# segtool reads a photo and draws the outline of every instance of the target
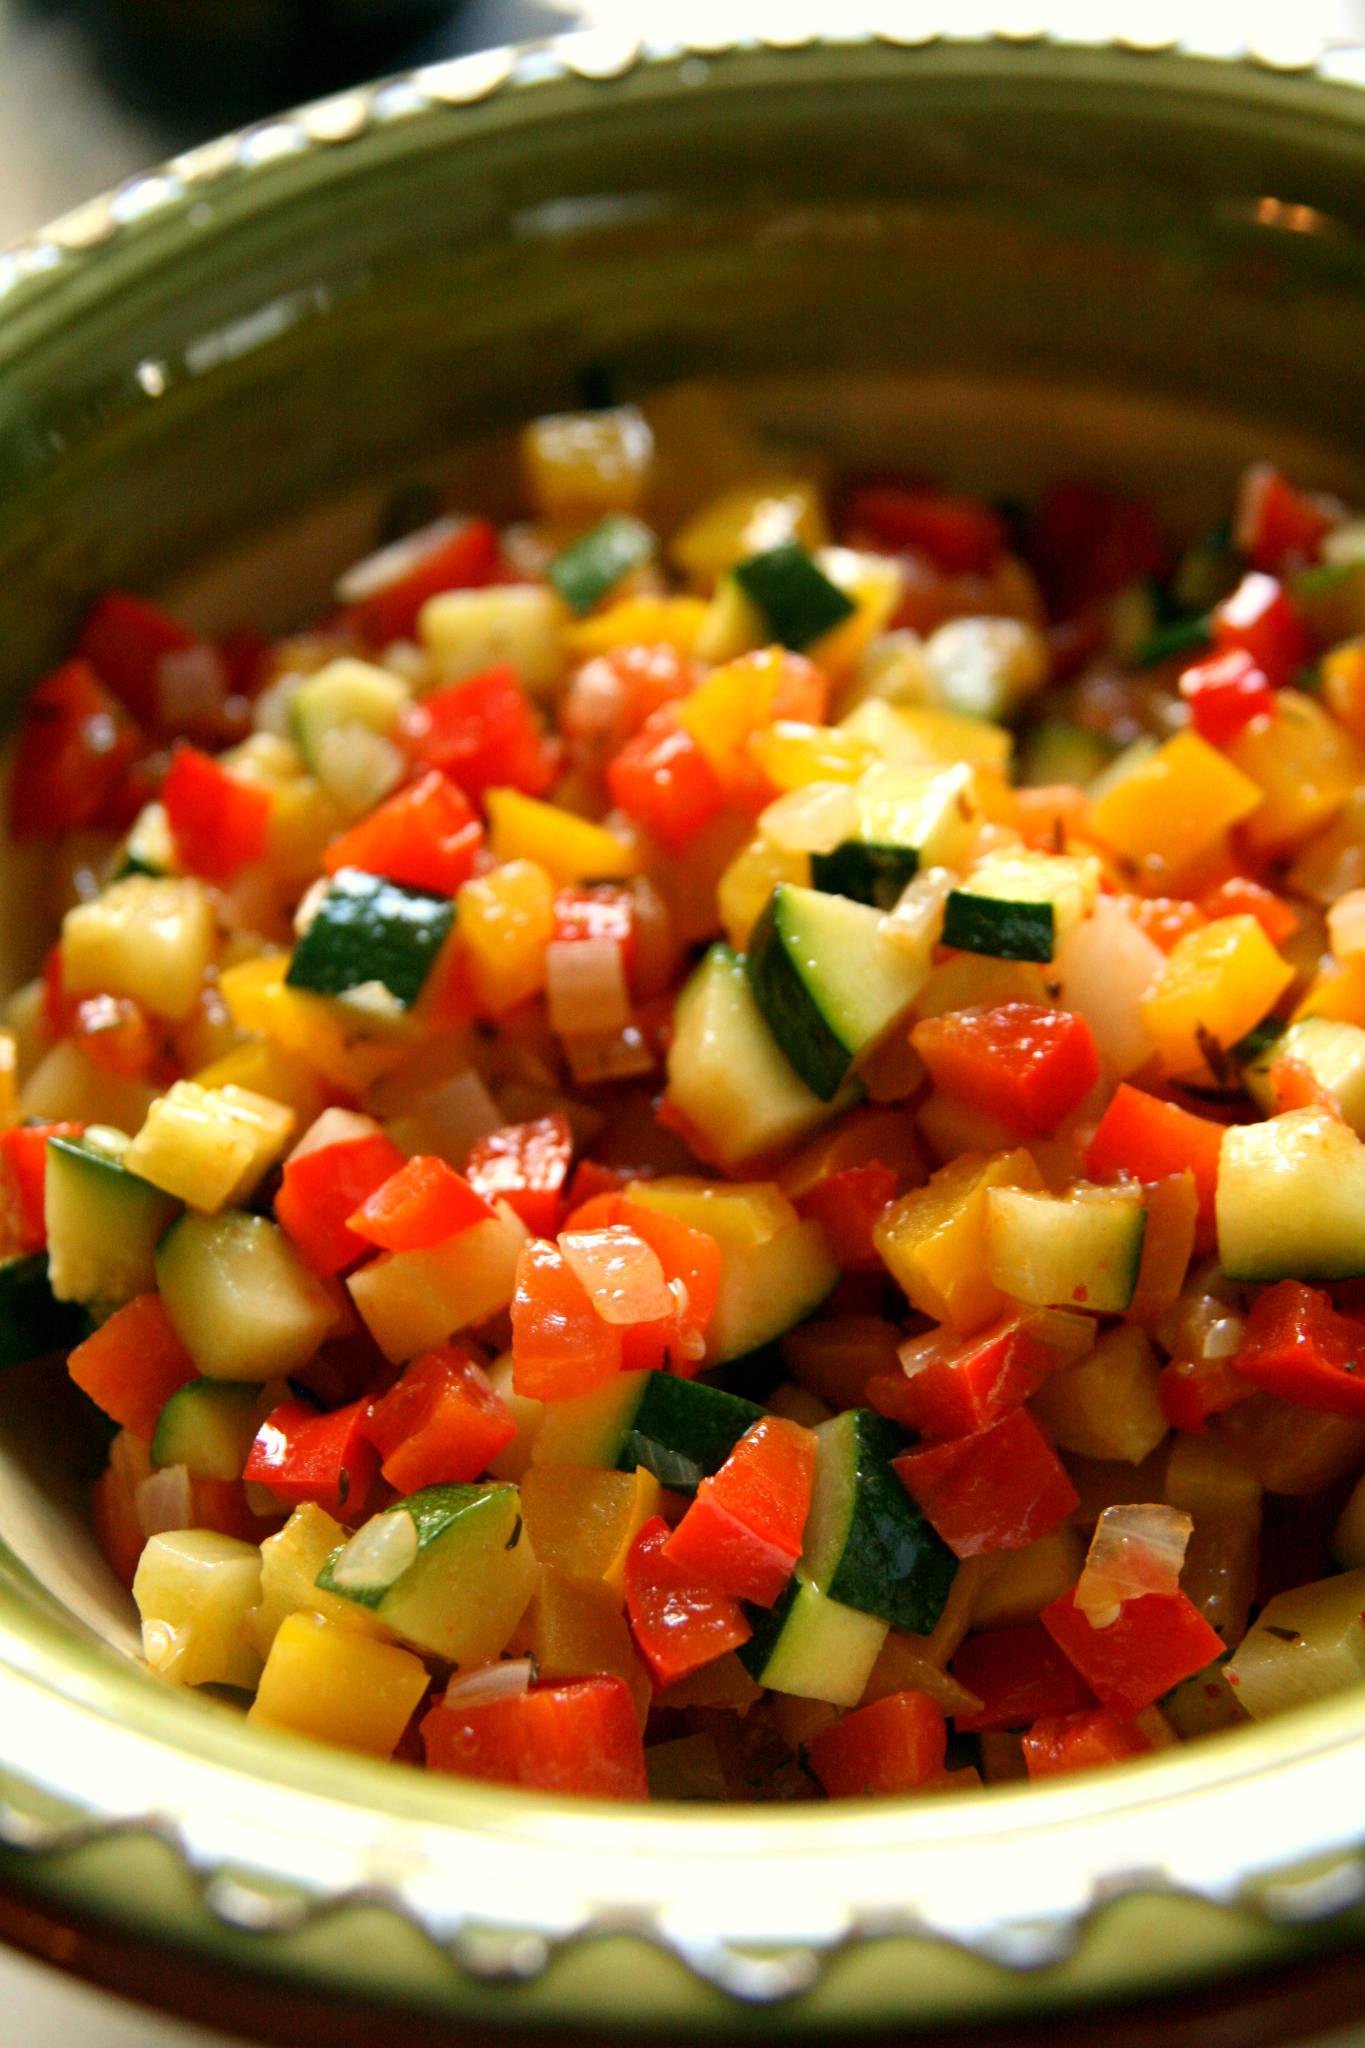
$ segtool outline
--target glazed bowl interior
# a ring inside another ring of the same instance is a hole
[[[783,50],[617,53],[596,43],[468,60],[282,120],[141,180],[0,261],[0,685],[9,704],[56,657],[91,594],[112,583],[166,597],[205,630],[306,618],[399,490],[510,510],[505,435],[527,415],[578,402],[587,383],[635,397],[696,376],[717,380],[777,440],[1017,497],[1077,471],[1144,492],[1183,527],[1216,517],[1243,462],[1267,454],[1322,486],[1365,498],[1365,416],[1358,401],[1365,303],[1365,100],[1329,79],[1183,55],[972,39],[905,46],[876,38]],[[1351,1700],[1094,1780],[952,1800],[795,1810],[622,1812],[430,1781],[248,1729],[216,1701],[173,1695],[135,1668],[135,1616],[95,1553],[82,1510],[84,1446],[52,1372],[26,1369],[8,1379],[0,1431],[0,1825],[4,1879],[38,1898],[279,1978],[468,2019],[724,2026],[773,1998],[796,2030],[999,2015],[1160,1990],[1352,1933],[1358,1828],[1339,1785],[1365,1761]],[[25,973],[42,939],[40,861],[14,861],[0,916],[11,975]]]

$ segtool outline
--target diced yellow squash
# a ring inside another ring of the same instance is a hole
[[[237,1026],[243,1031],[259,1033],[279,1047],[306,1060],[323,1078],[356,1095],[403,1059],[408,1047],[398,1036],[370,1037],[358,1027],[358,1014],[310,992],[289,987],[285,980],[289,962],[284,955],[263,955],[223,969],[219,990]]]
[[[657,1479],[642,1467],[628,1473],[574,1465],[531,1465],[521,1480],[521,1503],[533,1549],[539,1560],[574,1579],[603,1582],[619,1600],[623,1593],[625,1560],[641,1526],[661,1511],[662,1489]]]
[[[1006,847],[988,851],[973,867],[962,886],[966,894],[1053,905],[1053,958],[1060,952],[1079,923],[1093,910],[1099,893],[1102,866],[1095,855],[1043,853],[1022,847]]]
[[[1227,746],[1227,760],[1260,791],[1263,801],[1244,826],[1247,845],[1259,856],[1283,855],[1297,850],[1327,826],[1365,776],[1365,753],[1320,703],[1296,690],[1277,691],[1274,711],[1252,720]]]
[[[192,1081],[178,1081],[154,1103],[123,1158],[127,1169],[195,1208],[211,1212],[246,1201],[268,1169],[282,1156],[295,1124],[293,1110],[232,1084],[210,1090]]]
[[[268,1098],[294,1112],[295,1129],[306,1130],[325,1109],[327,1098],[317,1072],[306,1060],[266,1038],[239,1044],[190,1076],[203,1090],[222,1089],[230,1086]]]
[[[721,578],[708,605],[694,644],[693,653],[700,662],[717,666],[734,663],[740,656],[761,650],[767,637],[766,623],[762,614],[733,575],[727,574]]]
[[[870,743],[833,727],[809,725],[787,720],[779,720],[754,732],[749,741],[749,753],[768,779],[778,790],[791,790],[818,782],[856,782],[880,757]]]
[[[663,1176],[655,1180],[630,1182],[626,1191],[630,1199],[717,1239],[723,1252],[739,1257],[763,1245],[798,1220],[794,1207],[775,1182],[709,1182],[684,1176]]]
[[[92,1061],[75,1039],[61,1038],[42,1055],[19,1089],[18,1106],[19,1118],[113,1124],[122,1129],[137,1129],[158,1092],[152,1085],[134,1076],[119,1076]]]
[[[316,1613],[299,1610],[284,1618],[275,1635],[248,1718],[366,1754],[390,1757],[428,1686],[428,1672],[420,1658],[399,1646],[367,1636]]]
[[[1096,839],[1131,861],[1156,864],[1177,873],[1216,845],[1224,831],[1250,817],[1262,803],[1262,787],[1196,733],[1186,729],[1139,758],[1131,770],[1113,782],[1096,799],[1090,812],[1090,830]]]
[[[717,905],[727,939],[736,952],[744,952],[755,923],[777,884],[785,882],[810,886],[810,855],[780,847],[759,836],[746,843],[725,868],[717,886]]]
[[[348,820],[341,807],[314,775],[301,775],[275,787],[268,828],[267,859],[270,869],[283,883],[299,887],[317,876],[326,845],[343,830]]]
[[[210,1530],[194,1529],[155,1534],[144,1547],[132,1589],[142,1619],[143,1655],[156,1674],[184,1687],[217,1682],[250,1689],[260,1673],[260,1660],[246,1636],[246,1620],[260,1597],[261,1559],[257,1546]]]
[[[884,759],[901,763],[950,766],[960,762],[1001,773],[1008,772],[1014,738],[1006,728],[986,720],[930,706],[891,704],[879,698],[868,698],[840,720],[841,729],[871,742]]]
[[[1294,895],[1308,898],[1325,909],[1346,892],[1365,886],[1365,783],[1354,789],[1326,827],[1303,845],[1287,874],[1286,885]]]
[[[709,607],[703,599],[689,596],[630,595],[618,599],[599,612],[565,627],[564,644],[571,658],[586,659],[625,646],[670,646],[685,655],[693,653]]]
[[[70,909],[62,922],[63,982],[68,995],[108,992],[133,998],[155,1014],[176,1021],[186,1018],[196,1005],[216,944],[212,907],[203,885],[191,877],[163,877],[135,874],[111,883],[98,898]]]
[[[1225,1049],[1236,1043],[1268,1014],[1293,979],[1293,970],[1280,956],[1253,915],[1244,914],[1215,920],[1179,939],[1141,1005],[1141,1018],[1167,1073],[1177,1075],[1206,1071],[1205,1047],[1211,1039]]]
[[[967,1153],[938,1170],[923,1187],[910,1191],[891,1204],[874,1227],[874,1241],[891,1274],[917,1310],[964,1333],[978,1328],[1002,1310],[1003,1296],[987,1275],[986,1238],[988,1194],[995,1187],[1042,1189],[1042,1176],[1026,1148],[989,1155]]]
[[[1092,1351],[1078,1364],[1050,1375],[1032,1398],[1031,1407],[1048,1424],[1060,1449],[1087,1457],[1139,1464],[1167,1435],[1169,1426],[1156,1389],[1160,1367],[1156,1352],[1144,1332],[1133,1326],[1118,1326],[1100,1337]]]
[[[519,451],[532,505],[541,516],[554,520],[587,523],[611,511],[633,512],[640,502],[653,468],[654,438],[649,423],[636,407],[629,405],[599,410],[541,416],[522,429]]]
[[[504,1403],[517,1427],[517,1435],[488,1462],[487,1470],[493,1478],[515,1483],[520,1481],[530,1464],[536,1437],[544,1415],[545,1404],[538,1399],[517,1393],[513,1385],[513,1358],[508,1351],[489,1368],[489,1382]]]
[[[564,633],[569,613],[551,585],[508,585],[443,592],[426,601],[418,617],[418,635],[441,682],[456,682],[502,662],[510,662],[527,692],[543,693],[557,684],[567,660]]]
[[[554,880],[538,861],[518,859],[464,882],[458,891],[456,927],[460,944],[469,964],[475,991],[482,1005],[497,1016],[538,993],[544,984],[546,950],[554,934]]]
[[[294,1509],[284,1527],[261,1544],[260,1599],[245,1618],[245,1636],[263,1660],[267,1657],[283,1619],[300,1609],[317,1614],[359,1633],[388,1640],[388,1632],[368,1608],[318,1587],[315,1580],[332,1553],[346,1541],[349,1532],[315,1503],[307,1502]]]
[[[1240,1706],[1256,1721],[1305,1702],[1322,1699],[1365,1678],[1365,1570],[1357,1569],[1280,1593],[1266,1604],[1229,1662],[1226,1675]]]
[[[709,590],[724,573],[749,557],[795,541],[811,551],[823,546],[827,537],[820,486],[809,478],[777,475],[735,487],[702,508],[674,536],[669,546],[673,560],[698,589]]]
[[[490,849],[500,862],[527,861],[539,864],[559,886],[586,880],[621,879],[637,873],[641,864],[638,851],[605,827],[509,788],[490,788],[485,794]]]
[[[445,1342],[454,1332],[483,1322],[510,1304],[514,1293],[518,1253],[527,1233],[521,1221],[505,1202],[497,1203],[497,1214],[430,1248],[382,1254],[359,1269],[346,1283],[356,1308],[391,1363],[402,1363]]]
[[[642,1726],[653,1699],[653,1683],[636,1649],[616,1591],[601,1581],[587,1581],[542,1562],[537,1588],[509,1646],[533,1657],[538,1679],[551,1682],[597,1675],[616,1675],[626,1681]],[[535,1468],[548,1473],[564,1468]]]

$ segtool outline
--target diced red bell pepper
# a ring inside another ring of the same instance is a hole
[[[650,1669],[656,1688],[664,1688],[750,1639],[752,1629],[737,1600],[682,1569],[665,1554],[671,1532],[662,1517],[653,1517],[642,1526],[628,1555],[624,1575],[626,1610],[636,1647]]]
[[[1241,477],[1233,523],[1233,541],[1255,569],[1274,574],[1317,561],[1323,538],[1337,522],[1334,512],[1320,500],[1297,489],[1272,463],[1259,461],[1248,466]]]
[[[77,658],[65,663],[36,687],[27,699],[19,732],[9,798],[9,830],[17,842],[58,835],[106,822],[106,813],[145,740],[120,701],[101,682],[88,662]]]
[[[583,665],[560,702],[560,722],[565,734],[605,745],[610,751],[619,748],[653,713],[691,692],[699,675],[690,658],[668,644],[627,644],[610,650]]]
[[[1226,1645],[1184,1592],[1144,1594],[1121,1602],[1116,1620],[1098,1629],[1076,1605],[1073,1590],[1047,1606],[1040,1616],[1043,1625],[1091,1688],[1102,1705],[1127,1715],[1134,1715],[1220,1656]]]
[[[503,1198],[535,1235],[548,1238],[557,1232],[573,1150],[573,1136],[566,1116],[558,1111],[524,1123],[505,1126],[474,1143],[464,1168],[469,1184],[490,1203]]]
[[[998,1550],[1019,1550],[1057,1526],[1077,1505],[1080,1498],[1041,1428],[1025,1408],[1017,1408],[982,1432],[926,1448],[907,1451],[892,1461],[899,1477],[937,1532],[960,1559]]]
[[[1100,1182],[1124,1175],[1149,1183],[1189,1170],[1193,1177],[1199,1204],[1198,1239],[1200,1249],[1211,1249],[1216,1233],[1215,1203],[1223,1127],[1124,1082],[1119,1085],[1086,1150],[1086,1172]]]
[[[573,1209],[564,1227],[577,1231],[625,1226],[648,1245],[660,1260],[666,1281],[680,1297],[676,1311],[666,1318],[625,1328],[624,1366],[632,1371],[663,1365],[666,1356],[673,1373],[690,1378],[701,1364],[701,1338],[712,1316],[719,1291],[722,1262],[720,1247],[714,1238],[620,1193],[605,1193]]]
[[[936,1085],[998,1117],[1021,1136],[1045,1136],[1082,1101],[1100,1075],[1099,1059],[1089,1025],[1082,1015],[1024,1002],[1013,1002],[995,1006],[975,1006],[920,1021],[910,1038]]]
[[[677,721],[670,708],[651,714],[607,765],[606,776],[612,801],[666,851],[677,852],[722,810],[726,798],[722,783],[700,745]]]
[[[946,1748],[946,1721],[942,1707],[924,1692],[902,1691],[885,1696],[846,1715],[820,1731],[807,1746],[808,1765],[831,1799],[887,1795],[914,1790],[932,1781],[943,1771]]]
[[[1365,1417],[1365,1321],[1337,1312],[1326,1292],[1291,1279],[1264,1288],[1252,1305],[1234,1364],[1243,1381],[1304,1408],[1349,1417]]]
[[[49,1121],[14,1126],[0,1134],[0,1183],[2,1187],[6,1239],[23,1256],[42,1250],[47,1242],[45,1215],[45,1174],[48,1138],[80,1135],[85,1126],[77,1122]]]
[[[1255,1392],[1254,1385],[1237,1370],[1233,1358],[1177,1358],[1164,1365],[1157,1376],[1157,1394],[1171,1427],[1192,1433],[1203,1433],[1210,1415],[1223,1412]]]
[[[370,647],[382,649],[397,640],[416,638],[418,613],[429,598],[448,590],[480,588],[502,579],[504,568],[496,530],[486,519],[472,518],[461,521],[451,533],[443,524],[433,534],[430,548],[410,562],[402,574],[347,609],[344,615],[347,626]]]
[[[946,575],[988,574],[1007,544],[1004,524],[992,507],[980,501],[897,480],[870,480],[853,486],[846,499],[843,522],[854,545],[868,545],[887,554],[910,550],[927,554]]]
[[[221,885],[230,881],[242,867],[263,857],[266,851],[272,797],[268,791],[236,780],[212,756],[184,742],[176,744],[160,794],[176,851],[187,871]]]
[[[511,1308],[514,1391],[536,1399],[566,1399],[589,1391],[622,1370],[622,1330],[605,1322],[597,1313],[584,1286],[569,1269],[557,1245],[540,1239],[529,1239],[519,1253],[515,1293]]]
[[[1023,1735],[1023,1756],[1030,1780],[1124,1762],[1150,1752],[1154,1745],[1134,1718],[1107,1707],[1093,1707],[1086,1710],[1044,1715]]]
[[[563,888],[557,892],[553,902],[554,929],[553,936],[556,941],[592,940],[612,940],[620,947],[623,970],[628,984],[633,981],[636,957],[637,921],[635,898],[629,889],[616,884],[603,883]]]
[[[312,1267],[324,1276],[339,1273],[369,1250],[370,1242],[351,1229],[347,1218],[376,1190],[404,1165],[404,1153],[385,1135],[379,1129],[370,1134],[319,1147],[286,1162],[275,1201],[275,1216]]]
[[[320,1412],[308,1403],[291,1397],[277,1406],[260,1427],[242,1475],[244,1482],[263,1484],[290,1507],[312,1501],[337,1518],[352,1524],[363,1520],[379,1467],[379,1453],[368,1434],[370,1403],[360,1399],[330,1413]]]
[[[329,844],[322,857],[323,868],[331,875],[348,866],[409,886],[452,896],[472,872],[485,834],[463,790],[438,769],[432,768],[379,805],[376,809]]]
[[[348,1227],[369,1243],[387,1251],[402,1252],[431,1248],[496,1215],[492,1205],[443,1159],[434,1155],[420,1155],[407,1159],[346,1218]]]
[[[1211,615],[1214,646],[1225,653],[1241,649],[1250,654],[1275,689],[1291,683],[1297,670],[1311,660],[1312,644],[1308,630],[1282,583],[1275,577],[1252,570]]]
[[[420,1724],[429,1769],[547,1792],[589,1797],[643,1800],[648,1798],[642,1732],[628,1686],[619,1676],[595,1676],[557,1685],[535,1686],[520,1694],[481,1703],[434,1706]]]
[[[558,749],[545,735],[510,663],[501,663],[468,679],[433,690],[400,714],[400,738],[410,758],[418,769],[438,768],[472,800],[478,800],[489,786],[511,787],[533,796],[543,796],[554,780]]]
[[[98,599],[87,616],[76,643],[75,653],[89,662],[104,683],[146,730],[155,731],[161,728],[158,675],[161,657],[196,646],[195,636],[183,624],[143,598],[127,592],[110,591]]]
[[[1255,916],[1273,945],[1280,946],[1297,932],[1300,922],[1298,914],[1285,899],[1259,883],[1240,875],[1227,879],[1200,897],[1199,908],[1210,921],[1241,914]]]
[[[1031,533],[1031,556],[1054,616],[1065,618],[1094,600],[1106,597],[1130,584],[1161,576],[1167,565],[1167,550],[1156,515],[1145,501],[1120,497],[1107,489],[1081,480],[1055,486],[1041,505]]]
[[[663,1553],[680,1570],[739,1598],[770,1607],[783,1590],[798,1559],[814,1481],[816,1442],[813,1432],[785,1418],[770,1415],[748,1429],[715,1474],[704,1478]]]
[[[873,1239],[873,1227],[897,1191],[897,1177],[891,1168],[875,1161],[864,1165],[845,1168],[828,1175],[799,1198],[796,1205],[802,1218],[818,1222],[832,1257],[843,1271],[876,1271],[883,1265]]]
[[[381,1455],[383,1478],[401,1494],[410,1495],[429,1485],[446,1482],[463,1483],[476,1479],[516,1434],[517,1425],[481,1367],[455,1346],[449,1344],[409,1362],[395,1385],[373,1404],[363,1427]]]
[[[1057,1363],[1056,1355],[1030,1333],[1019,1315],[1006,1315],[988,1328],[964,1339],[948,1328],[940,1332],[934,1350],[914,1345],[913,1371],[874,1375],[867,1384],[866,1397],[870,1406],[927,1438],[953,1439],[980,1433],[1027,1400]]]
[[[1094,1706],[1093,1691],[1039,1622],[1035,1620],[1013,1626],[993,1629],[966,1636],[950,1665],[952,1676],[981,1702],[979,1708],[954,1714],[955,1727],[962,1733],[1022,1728],[1042,1715],[1064,1715]]]
[[[1253,718],[1274,710],[1274,688],[1268,676],[1247,648],[1235,647],[1191,665],[1179,677],[1180,694],[1190,705],[1193,725],[1200,736],[1212,746],[1221,748],[1229,744]]]
[[[192,1359],[167,1319],[158,1293],[146,1293],[125,1303],[68,1355],[68,1370],[73,1381],[114,1421],[145,1441],[150,1441],[164,1405],[179,1388],[198,1376]]]

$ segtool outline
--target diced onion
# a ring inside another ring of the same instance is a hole
[[[622,674],[605,658],[598,657],[583,664],[571,677],[560,708],[560,727],[568,737],[581,740],[596,740],[612,732],[624,709],[628,685]]]
[[[506,1121],[479,1073],[471,1067],[419,1096],[407,1113],[398,1115],[385,1125],[386,1133],[408,1154],[435,1152],[452,1161],[463,1161],[477,1141],[502,1128]]]
[[[772,845],[789,852],[827,853],[858,834],[860,821],[854,789],[848,783],[815,781],[786,792],[763,810],[758,823],[762,834]]]
[[[534,1663],[529,1657],[494,1662],[463,1673],[456,1671],[449,1680],[444,1696],[444,1704],[451,1707],[485,1705],[524,1694],[534,1680]]]
[[[1099,1629],[1117,1620],[1121,1604],[1128,1599],[1154,1593],[1171,1594],[1178,1590],[1180,1573],[1193,1524],[1190,1514],[1165,1504],[1123,1504],[1105,1509],[1099,1519],[1075,1593],[1076,1607]]]
[[[626,1326],[672,1316],[676,1306],[657,1253],[626,1226],[614,1225],[598,1230],[563,1233],[557,1242],[568,1267],[587,1291],[598,1314],[609,1324]]]
[[[879,929],[881,933],[912,951],[920,951],[937,943],[942,929],[947,896],[959,884],[959,878],[952,870],[942,867],[929,867],[917,873],[907,885],[891,911],[882,919]]]
[[[156,1470],[136,1487],[134,1498],[135,1511],[144,1539],[150,1540],[154,1535],[184,1530],[193,1526],[190,1473],[187,1466],[180,1464]]]
[[[337,603],[343,606],[360,604],[403,580],[425,560],[457,535],[466,520],[444,516],[369,554],[348,568],[335,582],[334,592]]]
[[[545,952],[545,982],[548,1018],[552,1029],[561,1036],[604,1036],[622,1032],[632,1020],[620,940],[609,937],[580,939],[552,940]]]
[[[1115,898],[1100,895],[1089,914],[1076,925],[1061,948],[1055,966],[1062,1006],[1083,1016],[1090,1027],[1101,1060],[1112,1079],[1124,1079],[1151,1058],[1155,1045],[1142,1022],[1142,1001],[1152,983],[1165,967],[1165,955],[1135,924]]]
[[[1340,961],[1365,952],[1365,888],[1356,888],[1341,896],[1327,912],[1327,923],[1332,951]]]
[[[419,1548],[417,1526],[411,1515],[404,1511],[378,1515],[362,1526],[336,1556],[331,1573],[334,1583],[344,1591],[393,1585],[416,1560]]]

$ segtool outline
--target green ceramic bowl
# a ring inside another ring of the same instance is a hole
[[[250,609],[272,626],[315,605],[395,484],[450,484],[470,443],[574,396],[591,368],[630,394],[697,373],[724,377],[783,435],[1012,492],[1076,468],[1139,487],[1191,518],[1223,505],[1239,464],[1258,452],[1365,497],[1365,103],[1337,59],[1307,53],[1306,68],[1153,49],[883,33],[809,44],[642,51],[598,38],[467,59],[352,94],[209,147],[86,208],[0,261],[0,682],[11,697],[57,653],[90,593],[112,582],[173,594],[208,628]],[[174,1694],[135,1668],[132,1618],[89,1543],[50,1385],[28,1372],[6,1382],[0,1535],[0,1927],[112,1980],[290,2040],[376,2039],[400,2008],[408,2039],[493,2029],[758,2033],[1092,2031],[1099,2000],[1116,2035],[1213,2009],[1223,2040],[1265,2040],[1304,2021],[1310,1973],[1338,2016],[1365,2004],[1357,1963],[1365,1738],[1355,1697],[1111,1774],[963,1799],[776,1810],[608,1809],[433,1781],[250,1729],[214,1701]],[[21,873],[4,896],[17,945],[32,901]]]

